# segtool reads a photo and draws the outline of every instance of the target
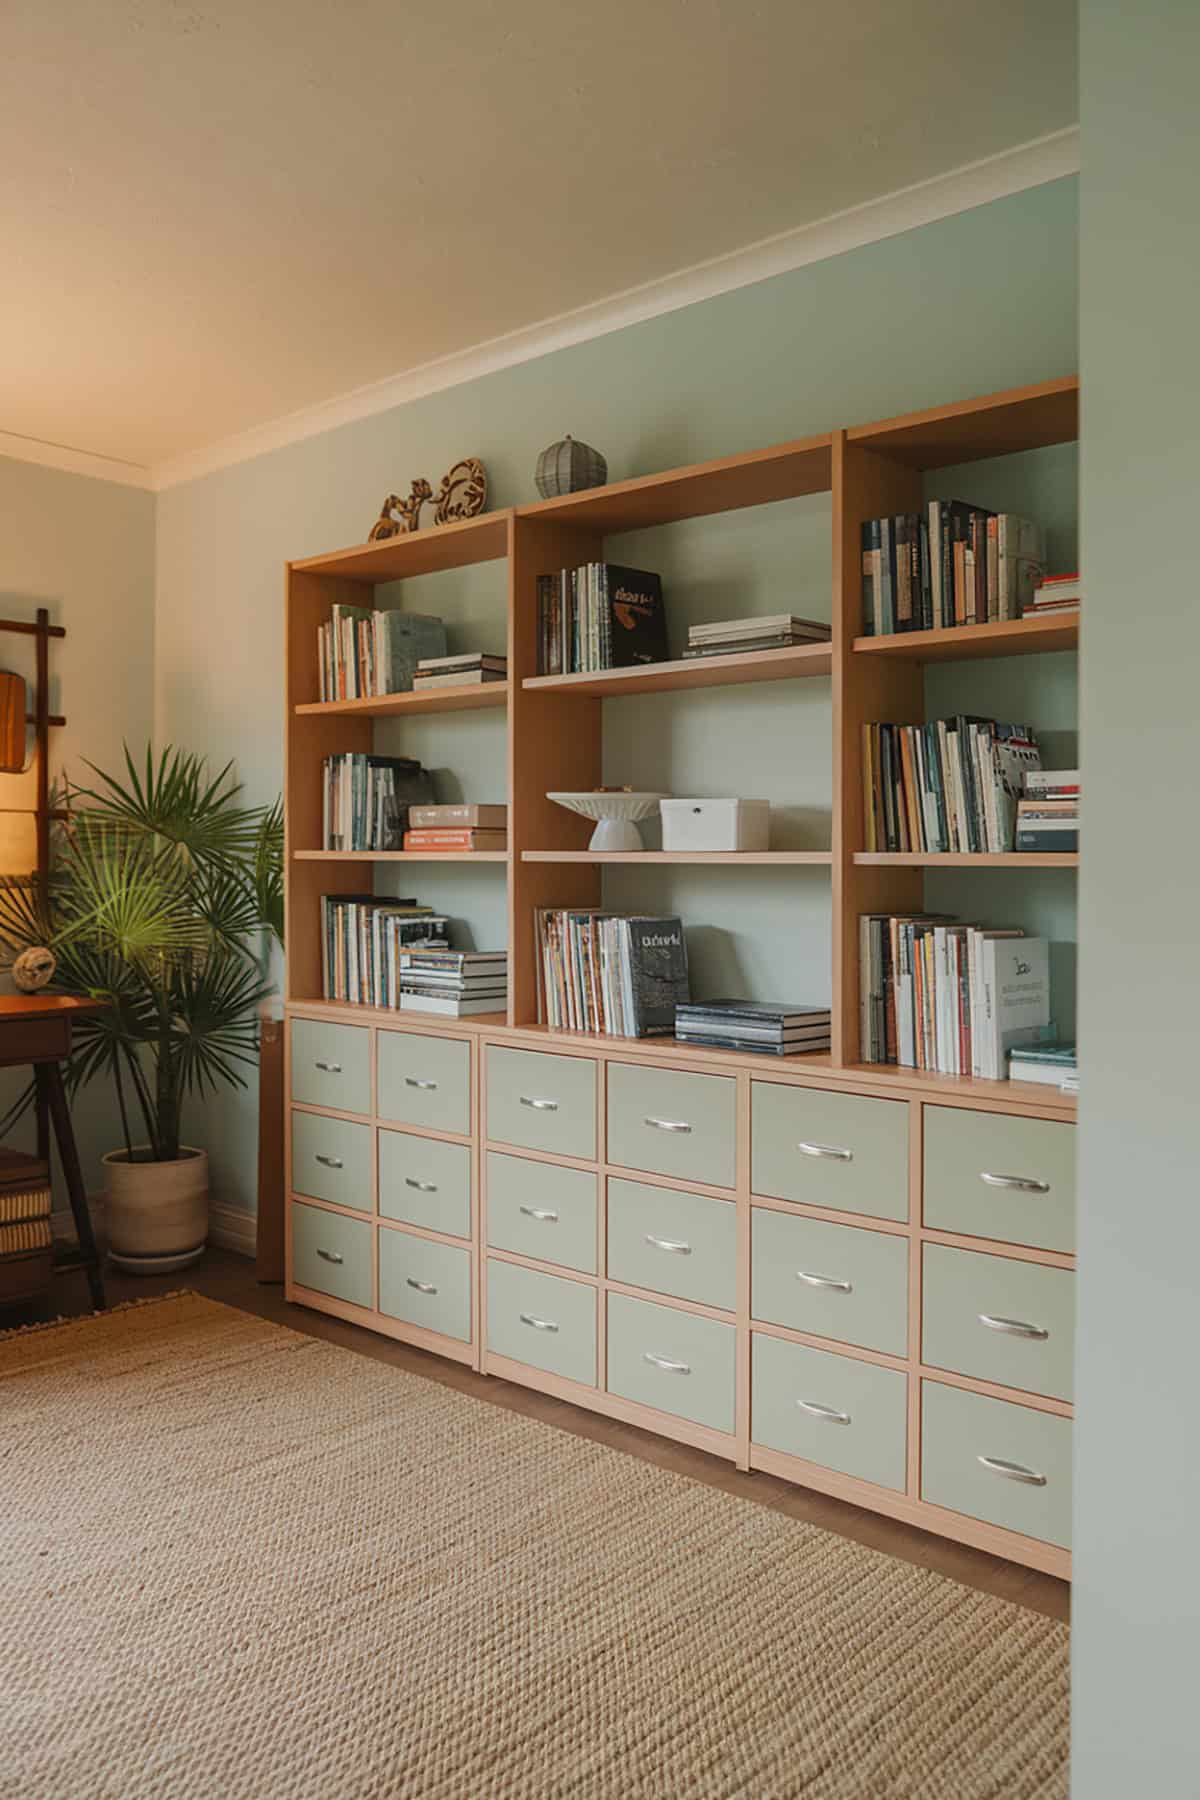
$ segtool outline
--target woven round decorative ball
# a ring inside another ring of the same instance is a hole
[[[607,479],[607,462],[603,455],[591,447],[568,436],[551,445],[540,454],[535,473],[535,482],[541,496],[547,499],[603,485]]]
[[[36,946],[25,949],[17,956],[12,965],[12,975],[15,987],[22,993],[33,994],[47,986],[55,973],[57,965],[54,953],[47,947]]]

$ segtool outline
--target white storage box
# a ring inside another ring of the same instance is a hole
[[[669,852],[710,852],[764,851],[768,848],[770,804],[767,800],[731,798],[671,798],[660,801],[663,850]]]

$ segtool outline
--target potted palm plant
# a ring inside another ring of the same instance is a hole
[[[107,1231],[110,1253],[122,1268],[181,1268],[201,1254],[208,1229],[208,1152],[182,1142],[184,1102],[227,1084],[245,1086],[242,1068],[257,1058],[257,1009],[272,990],[265,973],[272,940],[282,939],[282,807],[245,806],[229,764],[214,776],[203,757],[172,748],[138,766],[126,748],[124,780],[92,768],[95,784],[65,789],[45,893],[32,886],[0,888],[0,953],[10,965],[23,950],[46,945],[56,958],[53,990],[101,999],[106,1010],[79,1022],[69,1080],[74,1088],[101,1078],[111,1081],[123,1141],[103,1158],[108,1178]]]

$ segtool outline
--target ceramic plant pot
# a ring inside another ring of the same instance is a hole
[[[183,1146],[178,1160],[165,1162],[151,1160],[148,1147],[138,1146],[131,1162],[125,1149],[110,1152],[102,1158],[107,1176],[106,1223],[110,1257],[115,1265],[127,1271],[155,1273],[182,1269],[199,1259],[205,1249],[208,1225],[209,1161],[205,1150]]]

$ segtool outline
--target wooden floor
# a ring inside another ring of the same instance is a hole
[[[686,1475],[701,1482],[786,1513],[1062,1621],[1069,1617],[1070,1588],[1066,1583],[763,1474],[738,1472],[728,1462],[505,1381],[480,1375],[428,1353],[377,1336],[361,1328],[286,1302],[280,1285],[259,1285],[250,1259],[215,1248],[182,1276],[130,1277],[110,1268],[105,1277],[110,1303],[141,1298],[186,1286],[227,1304],[423,1376]],[[0,1326],[89,1310],[82,1275],[60,1275],[52,1303],[40,1310],[0,1314]]]

